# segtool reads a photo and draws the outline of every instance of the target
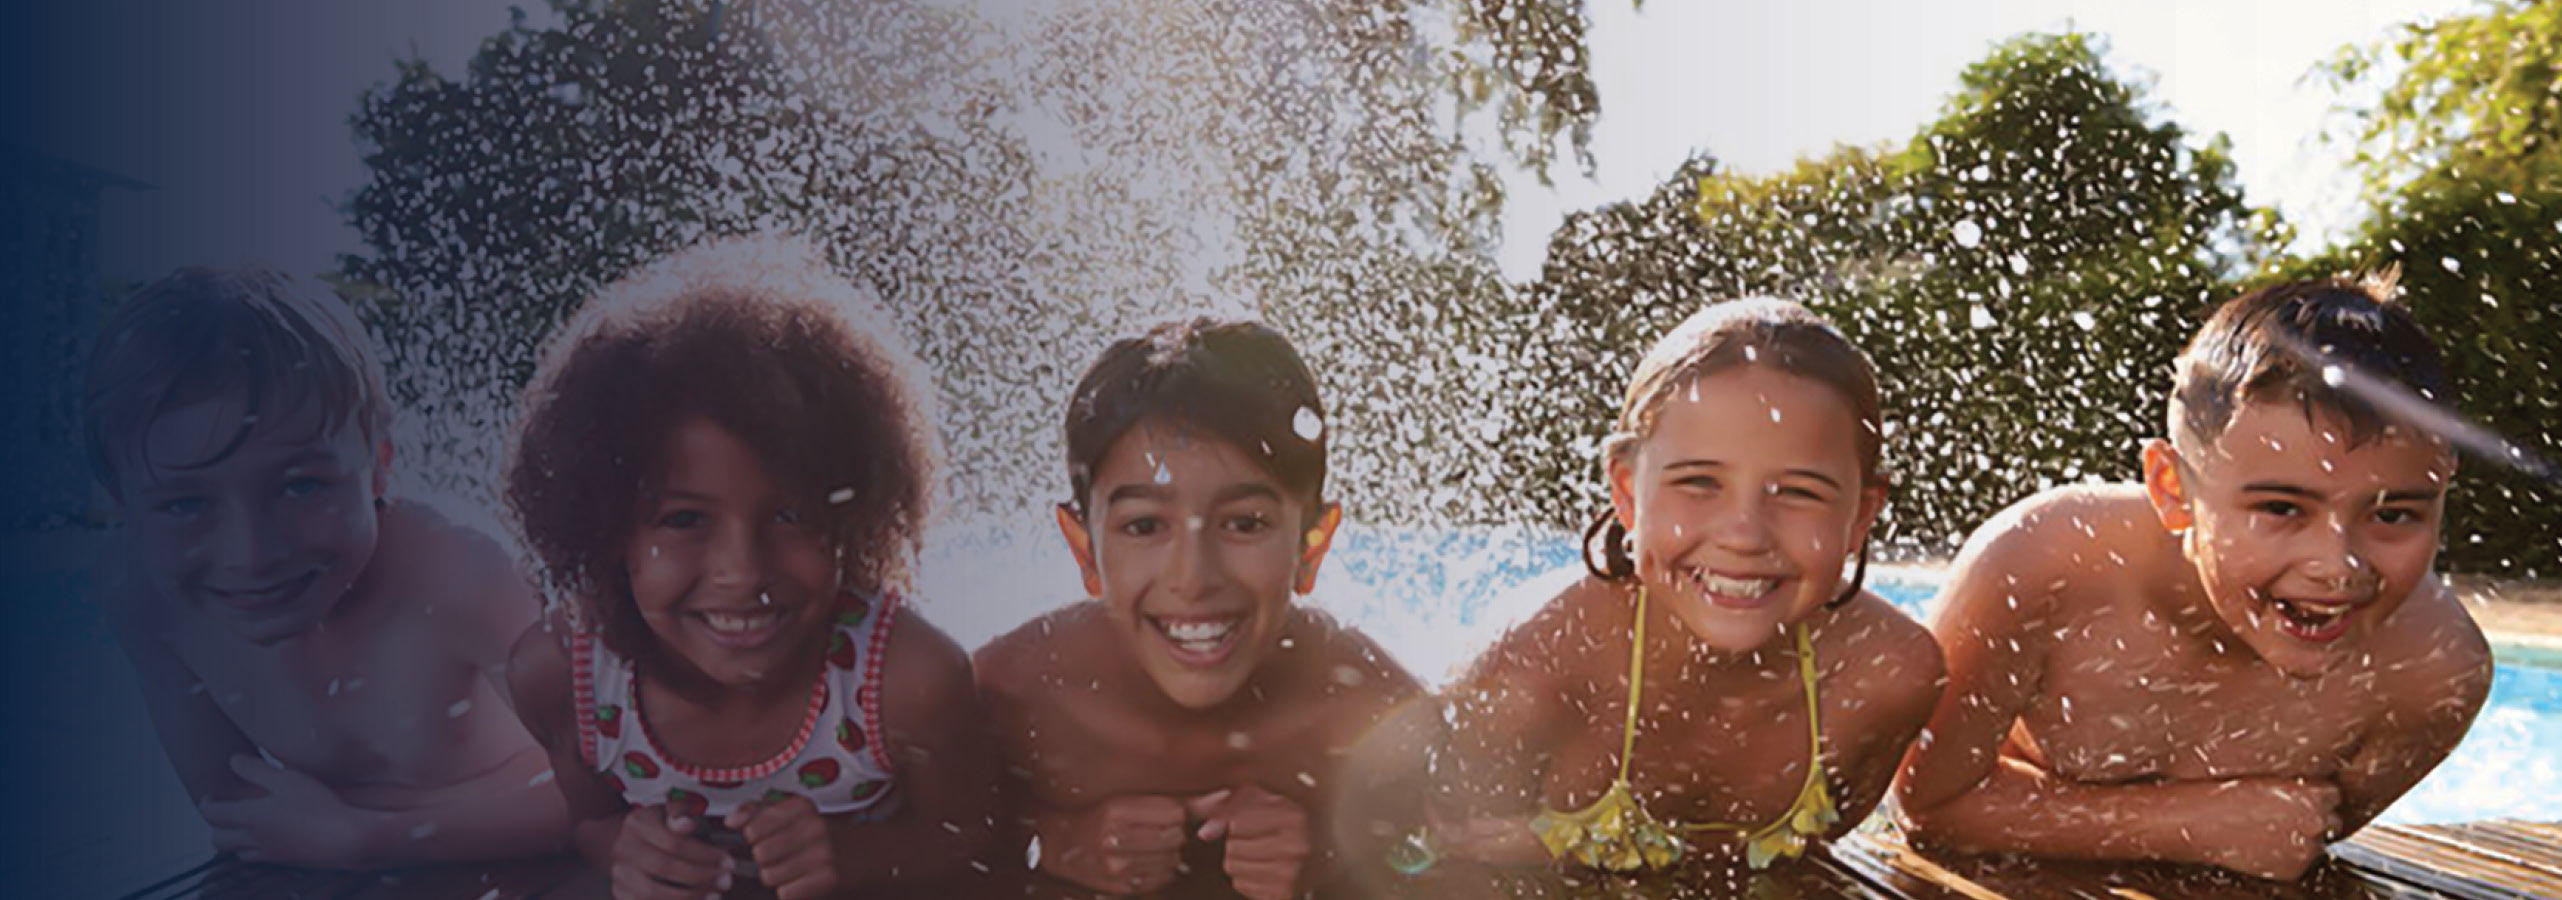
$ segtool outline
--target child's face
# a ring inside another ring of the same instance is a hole
[[[303,633],[320,623],[357,584],[373,558],[378,538],[377,500],[388,486],[389,443],[371,444],[353,424],[327,429],[317,403],[308,403],[272,422],[261,421],[226,455],[222,455],[250,414],[246,398],[235,393],[176,408],[151,422],[121,467],[121,496],[150,581],[161,595],[199,610],[249,641],[266,646]]]
[[[1761,646],[1843,590],[1845,562],[1857,552],[1884,499],[1884,490],[1865,481],[1857,452],[1860,423],[1845,398],[1824,383],[1747,363],[1677,387],[1658,417],[1652,434],[1609,466],[1616,513],[1634,540],[1637,576],[1698,640],[1720,651],[1741,652]]]
[[[814,518],[814,500],[776,486],[753,450],[729,430],[698,416],[676,425],[668,437],[668,472],[653,508],[645,509],[628,545],[627,569],[637,609],[665,652],[680,657],[724,687],[755,685],[821,648],[840,585],[839,567],[827,535]]]
[[[2345,419],[2326,410],[2310,414],[2292,403],[2244,402],[2222,435],[2196,452],[2175,451],[2158,442],[2148,453],[2147,480],[2166,526],[2182,533],[2182,544],[2215,613],[2244,643],[2280,670],[2299,675],[2321,672],[2394,612],[2432,569],[2446,484],[2453,474],[2453,458],[2442,443],[2397,429],[2352,448]]]
[[[1279,645],[1294,593],[1310,589],[1334,527],[1334,510],[1310,511],[1240,448],[1193,428],[1151,420],[1135,426],[1114,444],[1098,464],[1084,521],[1062,508],[1059,523],[1079,563],[1089,592],[1104,599],[1111,623],[1142,670],[1176,703],[1191,710],[1216,707],[1235,695]]]

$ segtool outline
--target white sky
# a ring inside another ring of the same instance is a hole
[[[2195,135],[2230,134],[2242,184],[2253,203],[2274,203],[2315,242],[2346,223],[2353,184],[2314,139],[2332,96],[2305,74],[2344,44],[2374,40],[2393,24],[2465,8],[2459,0],[2138,0],[2039,2],[2028,0],[1802,0],[1786,3],[1654,0],[1638,11],[1626,0],[1587,0],[1603,116],[1594,134],[1595,178],[1560,167],[1555,190],[1513,177],[1501,262],[1514,279],[1534,277],[1549,234],[1567,211],[1643,195],[1695,148],[1708,149],[1733,170],[1764,174],[1834,145],[1900,141],[1937,115],[1963,67],[2012,34],[2071,25],[2104,35],[2120,73],[2157,79],[2156,99]],[[393,59],[415,50],[448,75],[507,20],[507,0],[404,0],[363,6],[319,0],[260,3],[254,8],[164,0],[108,0],[40,5],[19,33],[40,35],[20,63],[43,78],[23,81],[14,100],[33,104],[36,148],[157,184],[153,192],[111,192],[103,214],[108,275],[144,279],[183,263],[267,262],[310,274],[360,244],[334,207],[364,175],[345,122],[365,86],[391,77]]]
[[[1645,195],[1696,149],[1706,149],[1730,171],[1765,174],[1837,145],[1904,141],[1939,114],[1965,66],[1987,55],[1995,43],[2022,32],[2070,27],[2103,35],[2118,74],[2155,80],[2154,99],[2201,144],[2216,131],[2230,136],[2239,179],[2251,203],[2274,204],[2301,230],[2306,250],[2327,243],[2323,231],[2353,225],[2355,183],[2341,170],[2339,151],[2322,149],[2315,139],[2334,97],[2327,86],[2307,73],[2346,44],[2371,42],[2396,24],[2466,9],[2460,0],[2026,0],[1799,0],[1783,3],[1653,0],[1634,10],[1629,0],[1585,0],[1592,17],[1593,75],[1601,95],[1602,117],[1594,132],[1595,177],[1588,182],[1567,166],[1552,172],[1554,191],[1525,175],[1511,178],[1501,263],[1515,281],[1535,277],[1550,235],[1567,212]]]

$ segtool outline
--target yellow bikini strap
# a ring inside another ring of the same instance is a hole
[[[1618,775],[1618,782],[1626,782],[1631,768],[1643,673],[1642,661],[1646,638],[1647,602],[1648,593],[1644,585],[1639,584],[1630,669],[1630,684],[1623,735],[1623,745]]]
[[[1808,710],[1810,774],[1810,780],[1821,777],[1822,768],[1821,763],[1818,688],[1818,678],[1809,631],[1802,621],[1794,625],[1795,639]]]

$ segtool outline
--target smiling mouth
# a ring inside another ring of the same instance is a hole
[[[317,568],[300,576],[271,584],[247,589],[225,589],[206,585],[203,589],[204,593],[228,607],[245,612],[257,612],[280,604],[299,595],[321,574]]]
[[[700,623],[715,643],[734,649],[750,649],[761,646],[772,639],[778,631],[785,611],[772,606],[751,610],[696,610],[688,616]]]
[[[1243,632],[1244,616],[1214,617],[1143,616],[1151,630],[1164,639],[1171,656],[1179,662],[1196,667],[1211,667],[1225,661],[1232,652]]]
[[[1717,606],[1732,609],[1753,609],[1762,606],[1775,596],[1780,579],[1768,577],[1741,577],[1725,575],[1704,569],[1690,569],[1688,574],[1695,589]]]
[[[2271,606],[2278,614],[2278,622],[2282,631],[2301,640],[2317,643],[2327,643],[2344,635],[2354,613],[2361,605],[2353,602],[2331,602],[2272,598]]]

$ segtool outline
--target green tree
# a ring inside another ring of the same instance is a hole
[[[2151,112],[2142,89],[2109,73],[2094,39],[2068,34],[2021,36],[1967,69],[1944,114],[1899,148],[1846,148],[1766,178],[1720,173],[1712,159],[1696,159],[1648,198],[1575,216],[1556,234],[1540,281],[1522,291],[1506,337],[1532,360],[1512,388],[1539,396],[1512,419],[1512,482],[1532,484],[1544,519],[1574,522],[1603,504],[1594,449],[1614,420],[1620,391],[1643,348],[1706,302],[1757,292],[1792,296],[1822,311],[1879,364],[1887,408],[1889,470],[1897,485],[1884,539],[1907,552],[1944,553],[1990,513],[2043,486],[2084,479],[2132,476],[2138,439],[2158,432],[2172,358],[2203,310],[2225,293],[2229,277],[2261,258],[2265,238],[2235,185],[2220,139],[2193,147],[2180,128]]]
[[[2546,459],[2562,457],[2562,381],[2553,369],[2562,356],[2562,316],[2555,299],[2562,286],[2562,2],[2498,2],[2471,14],[2408,26],[2378,44],[2345,50],[2327,71],[2341,89],[2364,99],[2347,108],[2357,126],[2357,156],[2368,206],[2365,220],[2349,243],[2279,269],[2287,277],[2399,268],[2404,297],[2445,353],[2457,405]],[[2451,567],[2506,574],[2551,573],[2562,561],[2562,489],[2494,462],[2469,461],[2450,492],[2446,558]]]

